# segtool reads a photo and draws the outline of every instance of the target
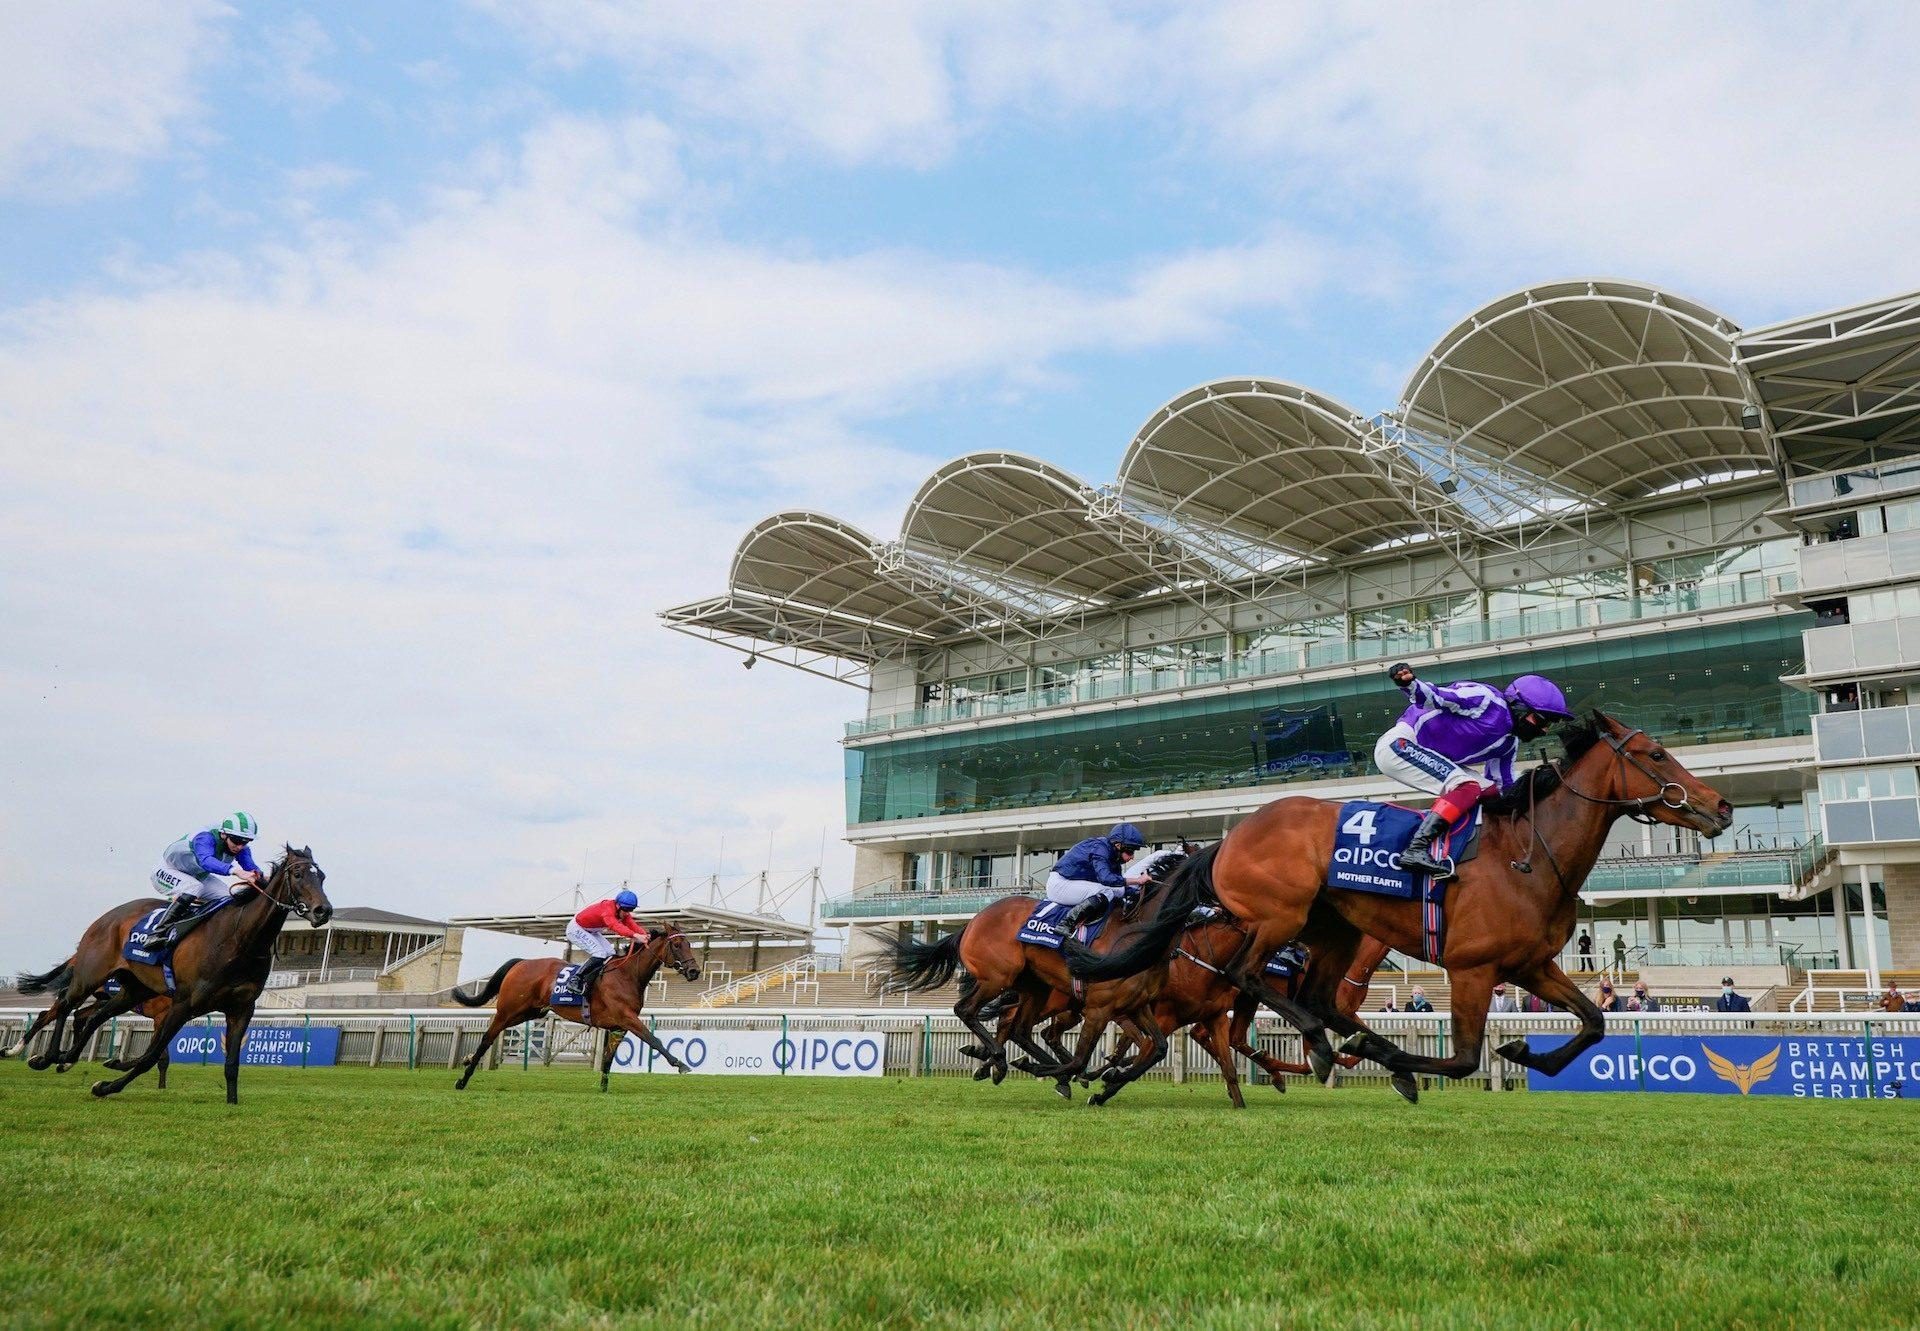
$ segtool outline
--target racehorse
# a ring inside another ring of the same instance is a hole
[[[95,1096],[113,1095],[169,1056],[174,1036],[192,1019],[218,1010],[227,1017],[225,1072],[227,1104],[236,1104],[240,1055],[256,1003],[271,970],[274,944],[290,912],[321,928],[334,912],[324,890],[325,874],[314,861],[310,848],[287,847],[259,887],[244,887],[175,946],[171,962],[175,983],[171,995],[163,968],[125,961],[121,952],[132,927],[155,906],[152,898],[135,899],[110,909],[91,923],[70,960],[42,975],[21,977],[21,992],[57,992],[50,1051],[29,1061],[29,1067],[72,1066],[99,1025],[158,996],[173,1000],[157,1022],[149,1048],[117,1079],[96,1081],[90,1089]],[[120,981],[120,994],[103,996],[81,1009],[111,978]],[[61,1036],[70,1016],[76,1020],[73,1043],[62,1049]]]
[[[687,981],[697,980],[701,971],[686,936],[679,929],[653,928],[645,945],[632,948],[606,965],[595,980],[586,1004],[555,1006],[550,1002],[554,978],[565,963],[557,958],[512,959],[504,963],[480,986],[464,992],[456,987],[451,996],[463,1006],[478,1007],[498,996],[493,1019],[478,1048],[467,1062],[455,1088],[463,1090],[501,1032],[551,1011],[557,1017],[607,1032],[601,1064],[600,1090],[607,1091],[609,1071],[623,1035],[631,1032],[682,1074],[690,1070],[659,1041],[640,1015],[648,984],[665,961]]]
[[[1158,922],[1101,955],[1068,943],[1072,972],[1091,981],[1108,980],[1160,965],[1174,948],[1185,911],[1210,895],[1248,927],[1247,938],[1222,968],[1229,978],[1300,1029],[1317,1075],[1330,1075],[1333,1055],[1326,1031],[1351,1035],[1344,1052],[1362,1054],[1395,1072],[1461,1078],[1478,1069],[1492,987],[1504,979],[1580,1016],[1580,1030],[1570,1041],[1544,1053],[1534,1053],[1523,1037],[1499,1048],[1504,1059],[1552,1076],[1604,1036],[1603,1015],[1554,960],[1574,931],[1578,894],[1614,822],[1625,814],[1717,836],[1733,822],[1731,805],[1684,768],[1660,742],[1597,711],[1563,735],[1566,759],[1534,768],[1511,791],[1487,803],[1479,855],[1462,866],[1447,895],[1447,924],[1439,962],[1451,980],[1453,1053],[1443,1059],[1406,1052],[1337,1007],[1336,992],[1364,933],[1411,955],[1425,955],[1424,903],[1325,887],[1340,804],[1300,796],[1267,804],[1176,871]],[[1297,1001],[1275,990],[1260,973],[1264,958],[1294,937],[1311,947],[1314,959]],[[1397,1086],[1410,1101],[1418,1094],[1411,1080]]]
[[[54,1022],[60,1003],[56,1001],[40,1014],[28,1027],[17,1044],[0,1050],[0,1060],[24,1051],[39,1032]],[[154,996],[141,1003],[133,1010],[153,1021],[156,1028],[172,1003],[166,996]],[[159,1089],[166,1090],[171,1050],[165,1050],[156,1064]],[[133,1060],[124,1056],[104,1060],[102,1066],[111,1070],[124,1071],[131,1068]],[[84,1006],[72,1015],[75,1023],[83,1023],[92,1016],[92,1007]],[[50,974],[71,968],[74,959],[70,957]],[[109,996],[103,995],[90,1001],[96,1003],[103,1001]],[[57,1070],[66,1071],[72,1064],[61,1064]]]
[[[1058,1081],[1083,1073],[1106,1026],[1116,1022],[1143,1046],[1164,1050],[1164,1040],[1151,1018],[1151,1006],[1165,977],[1165,965],[1144,966],[1118,982],[1086,986],[1078,1004],[1083,1023],[1078,1046],[1064,1062],[1031,1042],[1033,1023],[1049,1016],[1059,1020],[1069,1005],[1056,1003],[1054,992],[1071,996],[1076,988],[1060,951],[1018,941],[1018,933],[1036,904],[1035,898],[1012,895],[988,905],[957,931],[930,943],[898,938],[889,943],[893,989],[901,993],[938,988],[961,974],[961,995],[953,1011],[982,1042],[975,1052],[997,1085],[1007,1072],[1006,1042],[1010,1039],[1033,1059],[1023,1069]],[[1095,947],[1113,947],[1158,918],[1169,893],[1154,883],[1134,910],[1110,921]],[[1005,995],[1015,1005],[1003,1014],[998,1032],[986,1025],[985,1016]]]
[[[1259,1050],[1248,1038],[1260,1003],[1225,977],[1222,963],[1237,951],[1247,932],[1230,918],[1219,918],[1191,925],[1181,936],[1153,1014],[1162,1034],[1170,1038],[1179,1028],[1192,1026],[1194,1039],[1219,1065],[1233,1107],[1245,1108],[1233,1053],[1244,1054],[1268,1075],[1276,1091],[1285,1093],[1285,1076],[1310,1073],[1309,1064],[1289,1062]],[[1366,936],[1336,995],[1342,1013],[1356,1014],[1367,994],[1372,974],[1390,950],[1385,944]],[[1130,1059],[1124,1046],[1117,1048],[1102,1074],[1106,1085],[1090,1101],[1102,1105],[1157,1062],[1144,1048]],[[1357,1055],[1341,1054],[1335,1060],[1349,1069],[1361,1061]],[[1289,982],[1289,998],[1296,995],[1305,975],[1295,975]]]

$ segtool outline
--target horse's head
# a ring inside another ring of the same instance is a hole
[[[325,873],[318,866],[309,847],[295,848],[287,844],[282,858],[273,868],[267,879],[263,893],[275,903],[299,915],[315,927],[324,926],[333,916],[333,908],[324,890]]]
[[[1595,713],[1592,720],[1599,737],[1614,755],[1611,797],[1631,806],[1631,811],[1662,823],[1693,829],[1712,839],[1733,825],[1733,809],[1728,801],[1681,765],[1660,741],[1637,728],[1631,728],[1602,713]]]
[[[701,973],[699,963],[685,934],[677,928],[663,927],[662,935],[665,941],[667,961],[682,978],[688,981],[696,981]]]

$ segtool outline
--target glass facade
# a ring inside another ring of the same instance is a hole
[[[1372,743],[1404,709],[1404,698],[1378,671],[1310,684],[1275,684],[1225,697],[1171,700],[1089,716],[1053,717],[846,749],[847,821],[854,824],[1101,799],[1122,798],[1370,773]],[[1778,682],[1799,669],[1801,634],[1812,616],[1799,614],[1737,624],[1716,625],[1546,650],[1514,651],[1449,666],[1440,680],[1483,677],[1499,683],[1528,671],[1546,674],[1560,682],[1576,707],[1595,706],[1680,744],[1807,734],[1812,698]]]

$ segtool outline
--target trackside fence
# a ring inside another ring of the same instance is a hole
[[[854,1034],[880,1037],[885,1052],[880,1071],[889,1076],[971,1077],[979,1064],[960,1051],[976,1039],[949,1011],[895,1008],[827,1013],[815,1010],[731,1012],[681,1008],[646,1014],[662,1040],[738,1032],[778,1033],[783,1036]],[[456,1067],[473,1053],[491,1018],[489,1009],[262,1010],[253,1027],[273,1027],[286,1034],[338,1031],[330,1065],[427,1069]],[[1770,1036],[1849,1042],[1912,1041],[1911,1052],[1899,1056],[1920,1066],[1920,1014],[1759,1013],[1731,1015],[1691,1013],[1611,1015],[1609,1036]],[[592,1065],[603,1033],[549,1017],[507,1031],[490,1055],[489,1066],[525,1069]],[[1423,1079],[1423,1086],[1525,1087],[1528,1072],[1495,1052],[1500,1045],[1527,1034],[1539,1047],[1550,1047],[1577,1029],[1575,1019],[1565,1014],[1500,1014],[1491,1016],[1481,1064],[1475,1074],[1458,1082]],[[1443,1014],[1371,1014],[1368,1024],[1409,1051],[1440,1057],[1452,1050],[1451,1018]],[[152,1023],[130,1015],[111,1021],[96,1033],[84,1055],[88,1061],[141,1054],[151,1040]],[[1218,1066],[1189,1035],[1177,1035],[1168,1056],[1146,1079],[1181,1083],[1222,1079]],[[1263,1016],[1254,1027],[1258,1048],[1288,1061],[1305,1061],[1299,1036],[1274,1018]],[[0,1048],[12,1049],[37,1013],[36,1009],[0,1008]],[[1347,1084],[1385,1084],[1386,1072],[1370,1062],[1340,1073]],[[194,1021],[187,1032],[210,1035],[224,1029],[224,1018]],[[1235,1058],[1242,1082],[1265,1080],[1243,1055]],[[19,1057],[45,1050],[47,1037],[42,1032]],[[1114,1047],[1115,1032],[1108,1032],[1099,1046],[1100,1061]],[[299,1067],[298,1053],[277,1061]],[[293,1040],[302,1050],[314,1041]]]

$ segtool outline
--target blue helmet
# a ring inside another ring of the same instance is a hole
[[[638,901],[636,894],[629,890],[622,890],[614,899],[616,906],[624,910],[630,911],[637,907]]]
[[[1135,825],[1124,822],[1114,826],[1107,835],[1107,839],[1117,847],[1138,849],[1144,846],[1144,837]]]
[[[1530,674],[1518,677],[1504,690],[1504,697],[1511,707],[1531,710],[1547,717],[1570,718],[1573,714],[1561,689],[1550,680],[1542,676]]]

